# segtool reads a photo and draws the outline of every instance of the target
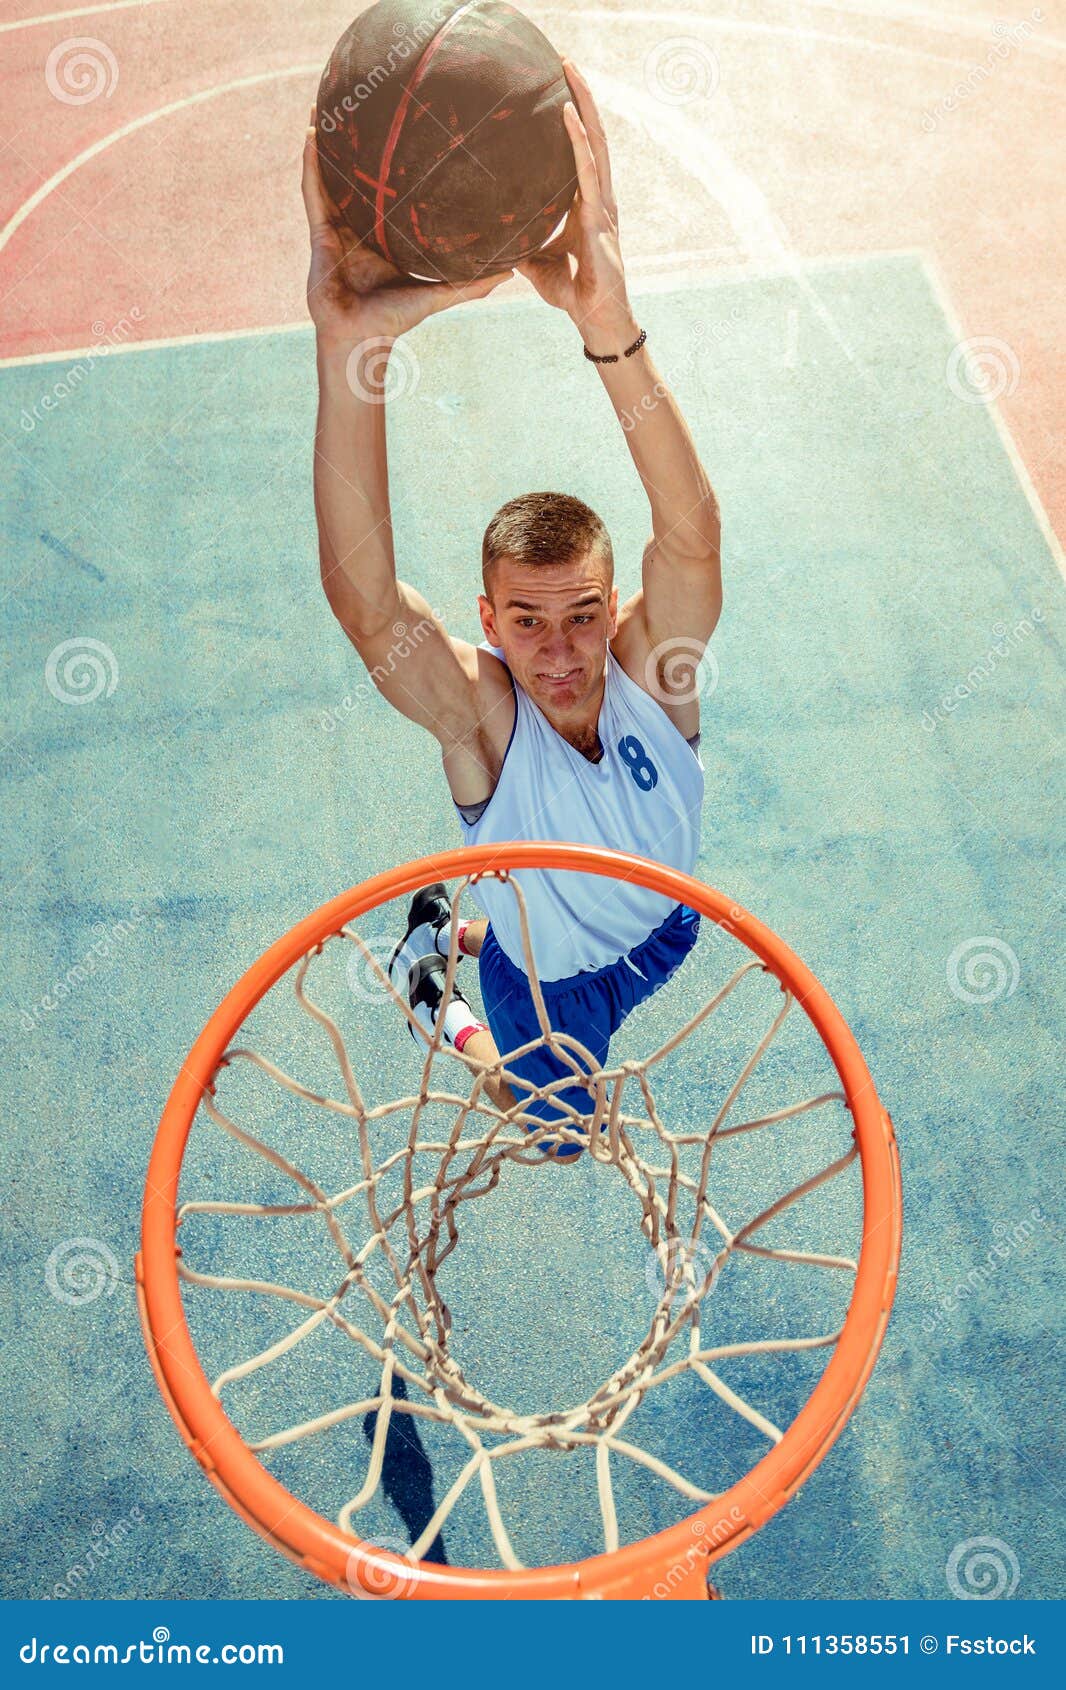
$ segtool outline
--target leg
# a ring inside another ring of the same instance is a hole
[[[465,1044],[463,1053],[483,1066],[494,1065],[499,1059],[500,1054],[491,1033],[485,1028],[471,1034]],[[502,1111],[512,1108],[516,1101],[510,1086],[500,1078],[487,1080],[485,1088],[496,1107]]]
[[[607,1065],[611,1039],[631,1012],[669,980],[697,941],[700,916],[694,911],[680,905],[640,947],[601,970],[544,987],[545,1004],[552,1027],[560,1033],[570,1033],[586,1048],[597,1070]],[[479,967],[483,999],[497,1047],[511,1051],[538,1037],[539,1030],[527,976],[504,956],[490,927],[482,942]],[[543,1045],[509,1064],[518,1076],[540,1087],[571,1076],[569,1069]],[[582,1115],[590,1113],[594,1102],[588,1090],[576,1080],[552,1096]],[[526,1103],[526,1111],[551,1123],[566,1120],[551,1099]],[[557,1159],[572,1159],[580,1155],[580,1145],[567,1144],[558,1148]]]
[[[446,1010],[443,1004],[443,990],[447,967],[451,911],[445,887],[438,883],[418,891],[410,906],[406,934],[397,947],[390,962],[389,972],[396,989],[405,995],[418,1023],[432,1036],[444,1011],[444,1041],[483,1067],[495,1065],[500,1054],[490,1031],[478,1021],[456,981]],[[479,920],[463,925],[463,955],[476,956],[480,953],[488,923]],[[485,1090],[497,1109],[509,1110],[516,1101],[511,1088],[496,1076],[486,1081]]]
[[[562,1126],[572,1131],[580,1125],[573,1118],[592,1114],[595,1097],[567,1063],[543,1042],[529,979],[502,951],[489,925],[479,956],[479,974],[483,1001],[496,1048],[511,1053],[531,1043],[535,1048],[508,1061],[508,1067],[522,1080],[539,1090],[566,1082],[548,1097],[538,1097],[519,1087],[519,1103],[524,1114],[545,1123],[542,1130],[527,1120],[522,1124],[539,1150],[552,1151],[557,1162],[579,1159],[583,1146],[556,1138],[540,1141],[540,1131]],[[545,1005],[552,1030],[571,1034],[588,1050],[595,1072],[606,1059],[610,1034],[605,1022],[605,1006],[580,983],[576,994],[545,989]]]
[[[478,919],[465,923],[460,923],[461,954],[476,958],[480,955],[488,927],[488,920]],[[445,929],[440,938],[440,943],[446,946],[448,935]]]
[[[446,887],[440,882],[421,890],[412,903],[409,919],[408,942],[416,936],[425,950],[435,949],[446,961],[449,953],[451,914],[451,907]],[[459,955],[476,959],[480,955],[489,923],[484,917],[460,922],[458,926]],[[411,922],[425,928],[425,933],[412,927]]]

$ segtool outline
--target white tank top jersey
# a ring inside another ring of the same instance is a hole
[[[469,845],[540,839],[590,844],[642,855],[691,874],[698,856],[704,773],[699,753],[672,723],[660,706],[626,674],[608,649],[605,692],[597,728],[604,755],[593,764],[568,743],[515,681],[516,720],[496,789],[479,816],[477,806],[458,814],[464,839]],[[524,871],[516,876],[526,899],[538,979],[547,982],[606,967],[646,940],[676,906],[670,898],[618,880],[568,871]],[[525,973],[520,924],[514,894],[498,882],[482,881],[473,891],[506,957]],[[481,647],[503,661],[503,652],[484,641]]]

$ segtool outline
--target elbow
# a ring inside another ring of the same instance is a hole
[[[693,561],[719,558],[721,542],[721,512],[716,498],[712,490],[708,489],[706,493],[679,524],[676,533],[672,538],[676,541],[676,549],[685,551]]]
[[[320,578],[324,594],[334,616],[348,635],[353,636],[360,632],[366,617],[366,605],[360,606],[361,596],[350,577],[331,555],[324,550],[320,550]]]
[[[345,583],[343,575],[337,563],[324,550],[320,548],[319,561],[320,580],[324,594],[334,614],[340,616],[339,606],[343,595]]]
[[[681,564],[720,568],[721,536],[721,518],[717,502],[712,493],[668,529],[654,531],[645,549],[645,558],[650,553],[657,553]]]
[[[692,530],[697,537],[700,551],[705,555],[712,555],[716,557],[720,554],[721,536],[721,514],[719,505],[713,490],[709,488],[693,512],[690,520]]]
[[[717,628],[722,616],[724,605],[724,598],[720,579],[715,601],[712,608],[710,635],[714,633]]]
[[[697,525],[706,553],[714,557],[720,565],[721,541],[721,514],[717,501],[712,492],[698,514]]]

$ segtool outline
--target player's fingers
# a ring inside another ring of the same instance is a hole
[[[594,210],[599,207],[601,197],[596,165],[589,138],[575,105],[568,100],[564,108],[564,117],[573,148],[580,192],[583,205]]]
[[[338,232],[338,238],[344,249],[344,261],[345,271],[353,286],[361,293],[404,283],[403,273],[366,244],[343,232]]]
[[[606,199],[613,199],[613,188],[609,152],[605,129],[591,89],[582,74],[570,59],[563,58],[564,70],[582,121],[587,132],[597,171],[601,192]]]
[[[573,249],[579,238],[578,228],[581,205],[580,192],[576,192],[562,227],[555,235],[538,250],[538,256],[543,257],[559,256]]]
[[[317,140],[313,129],[309,129],[305,137],[302,165],[301,191],[312,234],[330,224],[329,209],[319,170],[317,151]]]
[[[538,278],[544,278],[558,270],[560,263],[559,258],[536,255],[520,261],[515,266],[516,271],[528,281],[533,282]]]

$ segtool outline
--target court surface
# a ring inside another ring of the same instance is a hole
[[[632,289],[658,363],[689,420],[724,510],[726,604],[702,711],[707,790],[700,872],[777,929],[823,980],[858,1036],[900,1139],[907,1215],[901,1288],[882,1357],[853,1423],[797,1501],[718,1570],[727,1596],[941,1596],[955,1546],[992,1536],[1014,1557],[1020,1597],[1056,1595],[1054,1359],[1060,1334],[1053,1085],[1061,1024],[1058,747],[1061,489],[1051,462],[1062,281],[1039,234],[1051,197],[1051,89],[1063,19],[983,14],[844,4],[527,9],[587,71],[608,119]],[[303,114],[347,8],[116,6],[40,22],[23,0],[5,17],[2,392],[8,657],[4,675],[5,882],[11,914],[5,979],[4,1263],[17,1315],[4,1388],[9,1439],[7,1595],[332,1595],[275,1554],[224,1507],[180,1444],[144,1361],[131,1278],[144,1166],[170,1080],[211,1008],[253,957],[309,910],[372,872],[459,841],[435,746],[369,690],[320,593],[309,474],[315,405],[313,339],[302,321],[303,241],[295,172]],[[573,491],[600,511],[612,531],[623,597],[637,582],[647,509],[616,420],[567,323],[519,285],[428,322],[406,340],[389,421],[397,563],[456,632],[474,636],[479,536],[499,503],[534,486]],[[512,1184],[481,1206],[450,1290],[472,1356],[521,1401],[567,1393],[600,1368],[648,1289],[641,1249],[585,1169]],[[518,1500],[532,1560],[596,1549],[578,1485],[563,1505],[533,1476]],[[374,1532],[398,1537],[444,1480],[447,1457],[398,1447]],[[54,96],[43,66],[66,37],[104,42],[119,68],[109,91],[79,105]],[[716,1434],[695,1399],[662,1416],[653,1435],[712,1461]],[[680,1116],[700,1120],[723,1074],[711,1051],[694,1056],[670,1098]],[[381,1089],[415,1084],[415,1056],[398,1028],[365,1052]],[[637,1050],[687,1004],[682,977],[626,1038]],[[443,1535],[450,1561],[477,1552],[479,1524],[465,1516]],[[233,1327],[223,1306],[202,1315],[204,1345],[222,1358]],[[660,79],[679,52],[697,92]],[[97,1266],[72,1292],[64,1267],[80,1256]],[[774,1285],[767,1306],[787,1316],[789,1291]]]

